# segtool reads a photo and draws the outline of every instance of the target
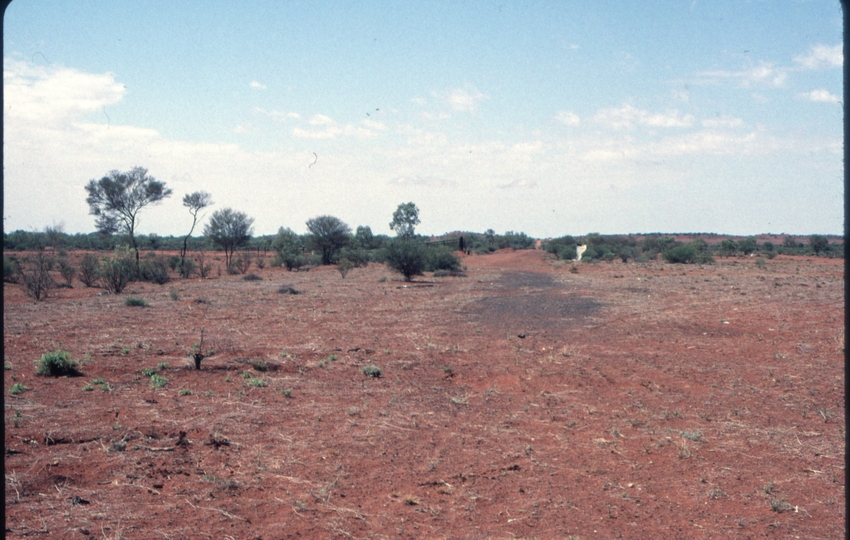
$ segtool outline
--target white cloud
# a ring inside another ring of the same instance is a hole
[[[797,56],[793,59],[801,68],[810,70],[837,67],[843,66],[843,45],[839,44],[832,46],[819,44],[812,46],[806,54]]]
[[[737,80],[743,87],[747,88],[752,86],[773,87],[783,87],[787,79],[787,69],[774,66],[773,63],[765,62],[760,62],[758,65],[752,66],[747,69],[735,71],[723,70],[704,71],[697,73],[698,76],[713,79],[726,79]]]
[[[456,182],[444,178],[414,175],[412,176],[401,176],[391,179],[388,183],[389,185],[400,186],[423,186],[432,187],[455,186]]]
[[[450,92],[446,99],[451,108],[458,111],[473,112],[478,108],[480,102],[488,97],[473,87],[469,89],[456,89]]]
[[[306,129],[299,127],[292,128],[292,135],[299,138],[314,139],[334,139],[340,136],[346,137],[369,138],[376,136],[376,131],[381,131],[386,130],[386,126],[379,122],[373,122],[369,120],[364,120],[363,123],[366,127],[355,126],[350,124],[338,125],[333,119],[326,115],[318,114],[309,118],[307,122],[312,126],[316,126],[316,128],[310,129]]]
[[[267,111],[259,107],[255,107],[252,111],[256,113],[271,118],[276,121],[281,122],[285,122],[288,120],[297,120],[301,118],[301,115],[295,112]]]
[[[577,115],[573,113],[568,111],[561,110],[556,113],[554,118],[559,122],[565,125],[570,126],[578,126],[580,123],[580,119]]]
[[[113,73],[94,74],[82,72],[74,69],[61,67],[43,67],[12,59],[6,58],[4,62],[4,117],[26,120],[50,122],[75,118],[121,101],[126,91],[125,86],[115,81]]]
[[[499,188],[504,189],[525,188],[526,189],[536,188],[538,185],[537,181],[526,178],[522,178],[520,179],[516,179],[506,184],[497,185]]]
[[[616,129],[631,129],[636,125],[667,128],[680,127],[690,127],[694,122],[693,116],[687,114],[683,116],[675,109],[666,113],[651,113],[626,104],[619,108],[612,108],[600,110],[594,118],[597,122],[608,125]]]
[[[250,87],[254,89],[264,90],[267,89],[267,85],[260,83],[256,81],[251,81],[249,84]]]
[[[423,98],[419,97],[413,97],[415,98],[411,98],[411,102],[420,106],[423,106],[427,104],[427,100]]]
[[[741,126],[743,123],[741,119],[725,115],[718,115],[713,118],[703,120],[699,123],[704,127],[709,128],[732,128]]]
[[[841,97],[830,93],[827,89],[817,89],[809,92],[796,94],[798,98],[818,103],[841,103]]]
[[[309,124],[314,125],[331,125],[335,122],[331,118],[325,115],[319,114],[311,117],[308,121]]]

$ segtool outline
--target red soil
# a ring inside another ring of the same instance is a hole
[[[4,285],[6,537],[60,538],[556,538],[839,538],[844,532],[843,261],[778,257],[759,269],[752,259],[723,259],[704,267],[648,263],[571,265],[548,260],[541,251],[508,251],[464,258],[468,277],[424,278],[406,285],[380,265],[352,270],[345,280],[331,267],[298,274],[270,268],[257,272],[263,281],[243,281],[241,276],[173,281],[167,285],[133,284],[118,297],[76,283],[39,303],[27,298],[17,285]],[[55,378],[35,376],[34,360],[59,347],[83,362],[81,377]],[[196,372],[187,354],[204,329],[204,345],[216,351]],[[154,390],[142,370],[160,365],[168,385]],[[125,307],[127,296],[144,297],[150,307]],[[366,377],[360,370],[371,363],[383,370],[380,378]],[[17,382],[29,389],[13,396],[9,390]],[[265,373],[251,367],[258,359],[268,364]],[[285,284],[302,294],[279,294]]]

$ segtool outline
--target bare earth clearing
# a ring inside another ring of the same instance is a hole
[[[724,259],[704,267],[646,263],[577,264],[578,273],[534,250],[465,257],[468,278],[427,278],[405,285],[379,264],[351,271],[345,280],[331,267],[298,274],[269,268],[257,272],[263,281],[243,281],[240,276],[174,281],[166,285],[133,284],[119,297],[77,283],[36,304],[17,285],[4,285],[5,384],[5,486],[6,538],[503,538],[841,538],[845,529],[843,369],[843,260],[778,257],[759,269],[752,258]],[[82,377],[48,378],[35,376],[34,360],[59,346],[84,363]],[[187,355],[202,330],[215,353],[195,372]],[[168,384],[155,390],[142,370],[160,365]],[[125,307],[127,296],[144,297],[150,307]],[[380,378],[366,377],[360,369],[373,363],[383,371]],[[267,362],[268,371],[254,369],[257,359]],[[12,396],[15,382],[30,389]],[[302,294],[280,294],[286,284]],[[90,381],[103,378],[108,390]]]

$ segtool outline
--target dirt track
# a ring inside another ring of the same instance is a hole
[[[539,250],[467,257],[468,278],[424,278],[410,285],[398,281],[381,265],[352,271],[344,281],[331,267],[300,274],[266,268],[256,283],[237,277],[173,282],[164,286],[133,284],[125,295],[110,296],[78,284],[39,304],[25,298],[18,287],[5,284],[5,416],[7,537],[234,538],[468,538],[551,537],[614,538],[841,537],[844,531],[843,260],[775,258],[759,269],[752,259],[725,259],[706,267],[616,263],[570,265],[547,260]],[[33,360],[59,346],[85,362],[82,378],[48,379],[34,376]],[[187,355],[202,330],[215,353],[195,372]],[[160,365],[168,385],[154,390],[142,370]],[[144,297],[150,308],[125,307],[126,296]],[[381,378],[365,377],[359,370],[369,364],[381,367]],[[16,396],[8,392],[16,381],[30,388]],[[281,285],[291,285],[302,294],[278,294]],[[269,365],[264,373],[251,366],[258,359]],[[90,382],[102,377],[110,390]]]

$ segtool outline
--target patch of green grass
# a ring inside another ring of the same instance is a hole
[[[371,364],[361,368],[360,372],[364,375],[369,377],[378,378],[382,375],[382,370],[376,365]]]
[[[93,391],[95,387],[89,384],[87,384],[82,387],[83,392],[84,391]]]
[[[169,363],[165,362],[162,362],[157,365],[157,369],[159,370],[163,370],[169,368]]]
[[[288,389],[283,389],[282,392],[283,396],[287,398],[291,398],[292,396],[292,389],[286,388]]]
[[[255,359],[250,362],[252,366],[256,371],[263,372],[267,372],[269,369],[268,363],[263,360],[259,359]]]
[[[249,370],[248,372],[247,370],[242,372],[241,377],[246,379],[250,379],[254,376],[253,375]]]
[[[124,348],[121,350],[121,354],[126,356],[127,355],[130,353],[130,349],[128,348]]]
[[[29,390],[26,386],[21,383],[14,383],[10,389],[10,393],[14,395],[16,395]]]
[[[125,301],[125,306],[134,307],[149,307],[149,305],[144,299],[135,297],[128,297]]]
[[[94,378],[96,379],[92,379],[90,382],[95,385],[100,385],[105,383],[105,380],[102,378]]]
[[[266,380],[265,379],[257,378],[249,378],[246,382],[247,386],[258,387],[266,387],[268,384]]]
[[[684,431],[680,433],[682,437],[689,440],[696,441],[700,440],[702,436],[702,432],[701,431],[695,432],[688,432]]]
[[[165,378],[155,373],[150,376],[150,383],[153,388],[160,388],[166,386],[169,381]]]
[[[59,377],[57,376],[69,376],[80,375],[77,368],[78,364],[73,360],[67,351],[60,350],[56,350],[49,353],[43,354],[38,363],[37,372],[38,375]]]
[[[177,393],[181,396],[185,396],[192,395],[192,391],[189,389],[183,388],[185,389],[182,389]]]

